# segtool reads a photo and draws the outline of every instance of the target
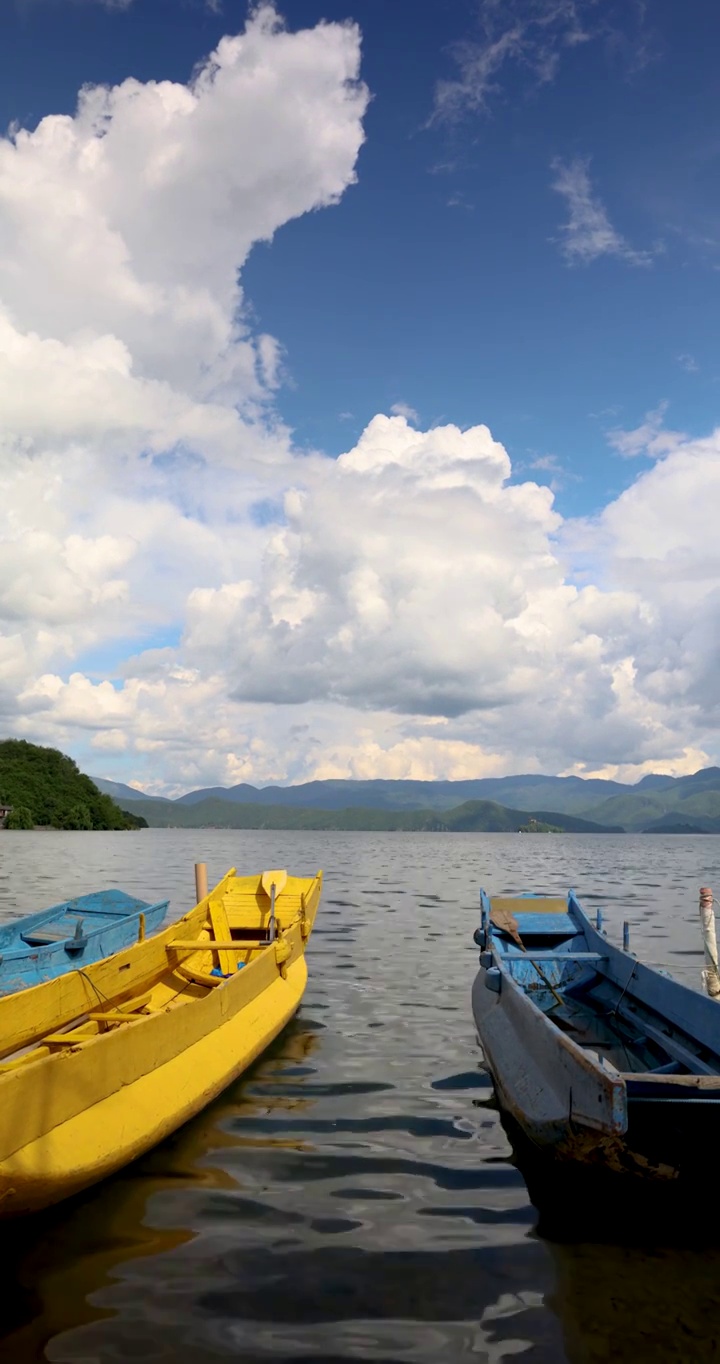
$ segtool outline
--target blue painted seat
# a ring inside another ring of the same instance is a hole
[[[567,913],[550,913],[539,916],[531,912],[516,912],[514,917],[521,937],[546,937],[567,938],[576,936],[578,931],[577,925]],[[507,936],[506,930],[499,930],[494,926],[494,932],[501,931]]]

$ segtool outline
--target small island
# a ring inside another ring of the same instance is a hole
[[[518,828],[517,832],[524,834],[529,833],[533,834],[558,833],[562,833],[563,829],[557,826],[531,817],[526,823]]]
[[[109,795],[102,794],[89,777],[81,773],[73,760],[56,749],[34,745],[24,740],[8,739],[0,742],[0,827],[10,830],[30,830],[40,828],[67,830],[126,830],[148,827],[145,818],[122,810]]]

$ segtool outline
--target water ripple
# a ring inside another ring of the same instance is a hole
[[[524,1182],[516,1169],[477,1052],[468,998],[478,956],[472,942],[480,881],[501,894],[533,889],[555,893],[571,881],[588,903],[601,905],[612,937],[629,918],[636,952],[697,985],[700,959],[696,925],[697,887],[720,883],[718,840],[424,835],[332,835],[197,831],[193,853],[217,880],[229,866],[288,865],[302,873],[325,867],[327,888],[309,953],[310,979],[302,1011],[263,1058],[206,1113],[114,1180],[29,1224],[2,1230],[7,1263],[0,1359],[15,1364],[45,1359],[60,1364],[211,1364],[219,1361],[408,1364],[502,1361],[520,1356],[528,1364],[670,1363],[716,1359],[720,1260],[717,1253],[550,1243],[539,1236]],[[155,899],[170,893],[174,916],[191,906],[193,881],[185,831],[144,831],[139,835],[3,835],[4,878],[0,879],[0,915],[7,917],[110,883]]]

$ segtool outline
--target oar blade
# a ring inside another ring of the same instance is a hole
[[[288,878],[288,874],[286,870],[270,870],[262,873],[261,882],[263,890],[270,898],[274,884],[276,897],[285,887]]]
[[[493,906],[491,903],[491,921],[495,927],[509,935],[518,946],[524,950],[524,945],[520,936],[517,921],[511,911],[506,906]]]

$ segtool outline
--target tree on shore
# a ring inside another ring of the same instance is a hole
[[[6,804],[13,808],[6,827],[13,829],[29,829],[39,826],[61,829],[124,830],[138,827],[136,819],[123,812],[110,796],[101,793],[89,777],[81,773],[73,760],[56,749],[34,745],[24,740],[8,739],[0,742],[0,788]]]

